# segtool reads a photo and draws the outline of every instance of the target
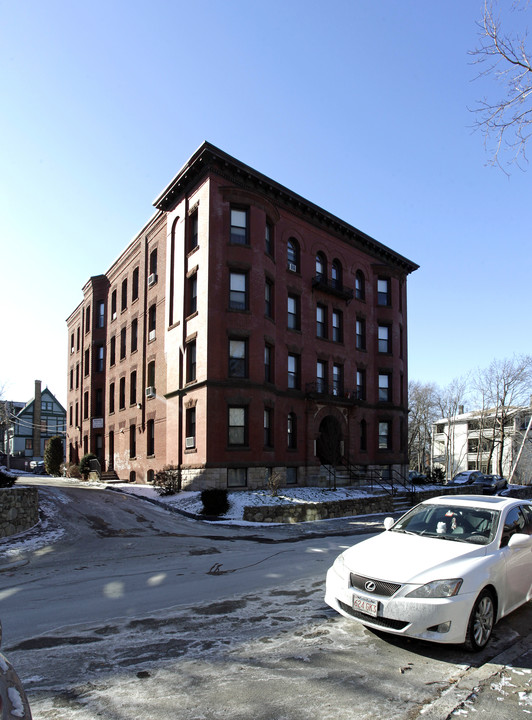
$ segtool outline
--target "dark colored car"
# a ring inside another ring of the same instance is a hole
[[[452,485],[467,485],[475,483],[481,481],[484,476],[482,472],[477,470],[468,470],[459,473],[454,476],[452,480],[449,484]]]
[[[497,475],[483,475],[483,477],[474,481],[473,485],[482,487],[483,494],[495,494],[508,487],[508,482],[504,477]]]

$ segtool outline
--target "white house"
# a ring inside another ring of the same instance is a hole
[[[464,412],[449,418],[443,418],[435,422],[432,429],[431,463],[433,467],[442,467],[449,481],[456,473],[466,470],[477,469],[488,474],[499,474],[499,459],[502,455],[502,474],[516,484],[530,484],[532,480],[532,406],[527,406],[504,408],[504,420],[501,427],[501,413],[493,409],[481,411]]]

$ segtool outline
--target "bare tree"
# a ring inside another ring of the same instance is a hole
[[[513,420],[517,408],[528,403],[532,386],[532,356],[526,355],[520,355],[507,359],[495,360],[484,370],[479,371],[476,381],[477,390],[481,390],[485,399],[489,415],[489,423],[492,427],[491,432],[492,439],[488,467],[491,461],[496,448],[498,450],[497,457],[498,474],[503,475],[503,459],[508,430],[513,424]],[[486,437],[490,437],[489,430]]]
[[[504,151],[510,154],[507,165],[515,164],[522,169],[523,163],[527,164],[526,145],[532,133],[532,51],[527,45],[528,39],[526,25],[529,14],[529,0],[514,0],[503,23],[496,11],[497,1],[485,0],[482,20],[478,24],[480,29],[478,47],[469,53],[474,57],[474,63],[479,65],[479,77],[495,79],[501,87],[501,93],[498,99],[482,99],[473,111],[477,117],[475,125],[484,135],[486,146],[491,155],[491,164],[501,166],[501,156]]]
[[[456,434],[456,416],[462,413],[468,386],[467,378],[455,378],[449,385],[442,389],[438,389],[436,395],[436,402],[440,418],[447,420],[443,425],[443,440],[441,444],[441,452],[438,456],[438,463],[444,467],[447,478],[451,479],[459,468],[463,459],[463,450],[457,453]]]
[[[430,461],[430,452],[432,429],[432,425],[439,415],[437,400],[437,387],[432,383],[423,383],[416,381],[410,381],[408,389],[409,406],[408,411],[408,448],[409,468],[424,472]]]

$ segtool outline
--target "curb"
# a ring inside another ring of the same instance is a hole
[[[471,695],[475,693],[480,685],[501,671],[506,667],[513,664],[516,659],[530,650],[532,643],[532,632],[527,637],[523,638],[516,644],[502,651],[489,662],[478,668],[469,666],[455,684],[445,690],[439,698],[429,705],[421,709],[417,717],[426,720],[446,720],[466,702]]]

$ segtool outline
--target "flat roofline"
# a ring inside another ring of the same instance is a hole
[[[205,140],[153,202],[153,206],[162,211],[167,211],[173,207],[180,196],[186,193],[188,189],[209,171],[224,168],[231,169],[242,178],[242,184],[251,182],[271,194],[275,195],[277,200],[296,207],[307,215],[310,220],[314,217],[344,232],[364,245],[367,250],[373,250],[374,255],[387,258],[390,262],[400,265],[409,273],[418,269],[420,266],[341,219],[235,158]]]

